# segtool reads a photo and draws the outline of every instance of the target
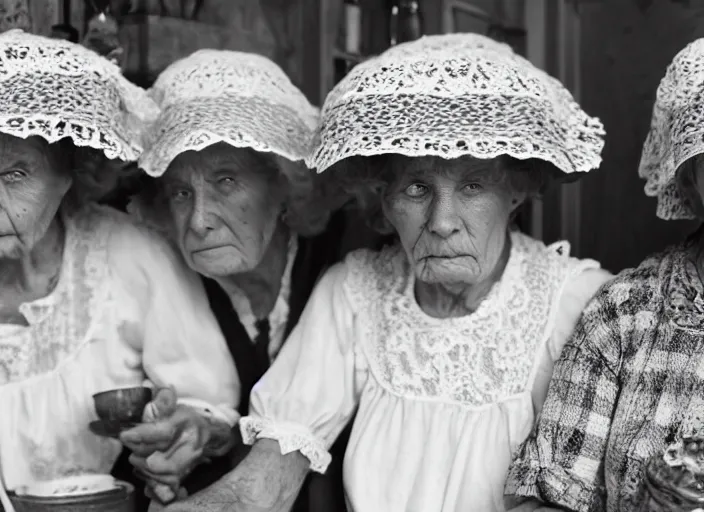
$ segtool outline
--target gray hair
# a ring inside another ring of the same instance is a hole
[[[328,209],[338,209],[353,203],[361,211],[369,227],[383,235],[393,234],[394,230],[384,216],[382,204],[388,188],[397,178],[402,169],[396,162],[404,156],[395,154],[385,154],[367,157],[354,156],[340,161],[322,174],[326,178],[323,187],[329,202]],[[538,197],[561,173],[550,164],[539,159],[521,160],[505,155],[490,159],[482,159],[466,156],[458,159],[470,169],[488,172],[493,182],[500,184],[512,191],[525,194],[529,198]]]

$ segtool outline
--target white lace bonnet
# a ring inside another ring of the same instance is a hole
[[[679,193],[676,180],[676,174],[681,165],[694,156],[704,153],[704,39],[699,39],[691,43],[677,54],[669,66],[658,88],[653,111],[650,130],[643,147],[638,175],[646,180],[645,195],[658,197],[657,216],[665,220],[682,219],[691,219],[695,216]]]
[[[126,80],[117,66],[85,47],[63,40],[47,38],[14,29],[0,34],[0,132],[22,138],[39,135],[51,144],[69,136],[76,146],[91,147],[101,151],[110,159],[118,159],[129,162],[137,160],[142,150],[143,125],[153,121],[158,113],[158,106],[150,100],[145,91]]]
[[[393,47],[377,57],[359,64],[330,92],[323,107],[318,138],[314,150],[306,160],[308,166],[322,172],[347,157],[395,153],[411,156],[437,156],[453,159],[467,154],[480,158],[492,158],[505,153],[519,159],[537,158],[550,162],[564,173],[586,172],[600,166],[605,131],[600,121],[587,115],[561,83],[513,52],[509,46],[478,34],[450,34],[424,37],[418,40]]]
[[[218,142],[224,142],[235,147],[248,147],[260,152],[271,152],[293,161],[302,160],[309,151],[318,118],[318,109],[310,104],[300,90],[293,85],[283,70],[268,58],[256,54],[224,50],[203,49],[174,63],[162,72],[150,90],[150,95],[161,105],[162,113],[150,131],[148,146],[138,164],[151,176],[161,176],[180,153],[190,150],[198,151]]]

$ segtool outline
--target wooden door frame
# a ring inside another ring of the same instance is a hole
[[[527,34],[527,57],[533,64],[559,79],[572,93],[576,101],[580,101],[581,83],[580,38],[580,21],[574,0],[532,0],[526,3],[525,22]],[[580,223],[582,193],[580,182],[562,186],[558,192],[540,201],[533,201],[531,216],[532,221],[531,232],[536,238],[551,242],[557,239],[568,240],[572,247],[572,254],[578,255],[581,248],[581,238]]]

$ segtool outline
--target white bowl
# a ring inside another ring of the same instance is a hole
[[[116,481],[111,475],[95,474],[87,474],[41,482],[37,482],[14,490],[18,496],[55,497],[78,496],[98,493],[111,490],[117,487]]]

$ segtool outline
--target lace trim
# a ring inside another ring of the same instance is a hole
[[[353,156],[367,156],[386,153],[399,153],[408,156],[439,156],[450,159],[470,154],[481,159],[506,154],[521,159],[538,158],[552,163],[564,173],[586,172],[599,167],[605,134],[602,122],[585,114],[562,84],[515,53],[508,46],[476,34],[451,34],[425,37],[393,48],[353,69],[333,90],[325,101],[316,149],[305,159],[308,166],[322,172],[341,160]]]
[[[145,91],[127,81],[122,75],[119,68],[88,49],[66,41],[42,37],[12,29],[0,36],[0,79],[4,91],[11,91],[0,98],[0,132],[20,137],[39,136],[52,143],[69,136],[77,146],[87,146],[103,151],[108,158],[135,162],[142,150],[142,123],[154,121],[158,114],[158,107],[147,95]]]
[[[479,408],[492,405],[524,392],[531,387],[540,350],[551,334],[560,294],[568,277],[580,266],[596,266],[595,262],[577,262],[569,257],[567,244],[561,244],[550,248],[521,234],[514,232],[512,253],[501,281],[497,283],[475,313],[461,318],[443,319],[431,318],[421,310],[414,298],[412,271],[402,250],[398,246],[378,253],[363,250],[350,255],[347,285],[350,298],[365,318],[360,322],[362,345],[372,373],[380,385],[392,393],[405,398],[457,403],[469,408]]]
[[[318,110],[309,103],[303,93],[294,86],[284,72],[272,61],[262,56],[249,53],[208,49],[199,51],[174,63],[161,73],[149,93],[161,104],[162,112],[156,123],[150,130],[152,138],[147,149],[140,159],[140,166],[151,176],[161,176],[176,156],[185,151],[199,151],[215,143],[224,142],[235,147],[250,147],[260,152],[271,152],[293,161],[302,160],[309,152],[318,119]]]
[[[330,454],[322,442],[318,439],[306,428],[298,424],[282,422],[278,423],[266,418],[249,416],[241,418],[239,424],[244,444],[252,445],[258,439],[270,439],[278,441],[283,455],[298,451],[310,461],[310,469],[315,472],[324,474],[332,459]]]
[[[695,215],[679,192],[676,180],[677,171],[683,163],[694,156],[704,153],[704,105],[701,100],[701,92],[704,87],[704,39],[698,39],[687,46],[676,55],[659,85],[653,110],[650,130],[643,147],[638,176],[646,180],[645,195],[658,197],[657,216],[665,220],[676,219],[693,219]]]

